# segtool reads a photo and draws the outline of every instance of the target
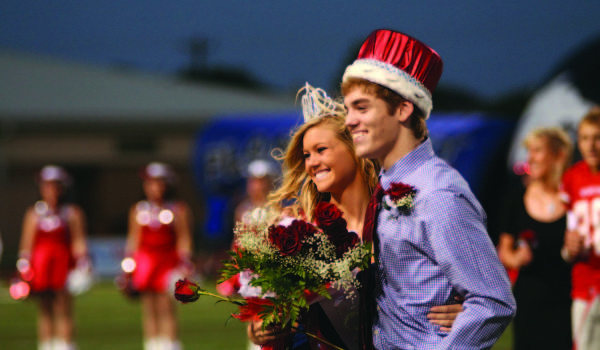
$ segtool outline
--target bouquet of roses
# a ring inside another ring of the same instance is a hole
[[[301,311],[309,308],[310,302],[319,297],[330,298],[329,289],[331,288],[345,292],[347,297],[352,298],[354,292],[359,286],[352,271],[356,268],[365,269],[371,260],[371,244],[361,244],[356,232],[348,232],[346,222],[338,208],[331,203],[321,202],[315,207],[315,224],[299,219],[286,218],[273,225],[279,219],[277,213],[267,212],[263,209],[263,214],[237,224],[235,230],[235,248],[230,253],[232,259],[224,262],[220,283],[239,274],[250,274],[251,278],[248,284],[259,291],[256,296],[239,299],[221,298],[236,303],[241,311],[233,316],[243,321],[262,320],[264,325],[292,325],[298,318]],[[175,294],[180,301],[188,301],[209,293],[195,286],[191,287],[188,281],[179,281]]]

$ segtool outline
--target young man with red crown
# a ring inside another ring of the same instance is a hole
[[[572,326],[573,342],[576,350],[600,349],[600,343],[600,171],[600,108],[594,108],[582,118],[578,128],[577,144],[583,159],[575,164],[564,173],[561,185],[561,195],[567,207],[567,230],[561,256],[568,262],[573,263],[572,274]]]
[[[374,285],[365,287],[376,302],[372,327],[363,327],[366,335],[372,330],[372,338],[376,349],[482,349],[492,347],[513,318],[516,308],[509,281],[487,232],[485,212],[459,173],[435,155],[428,135],[426,121],[432,109],[432,94],[442,73],[442,60],[435,51],[417,40],[404,34],[388,30],[376,30],[362,44],[357,60],[346,69],[343,79],[342,92],[348,113],[346,125],[352,133],[358,156],[380,160],[382,167],[380,183],[383,190],[376,199],[379,204],[371,221],[368,212],[365,220],[374,224],[373,238],[376,260],[374,267]],[[444,332],[428,322],[428,310],[433,306],[453,303],[457,295],[464,298],[464,312],[457,317],[450,332]]]

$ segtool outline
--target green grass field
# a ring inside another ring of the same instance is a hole
[[[127,299],[109,282],[97,284],[88,292],[75,298],[76,340],[80,350],[129,350],[142,349],[141,310],[140,303]],[[215,299],[201,298],[197,303],[183,305],[178,303],[181,339],[185,349],[234,349],[246,349],[245,327],[242,323],[228,315],[236,310],[235,306],[222,303],[216,304]],[[37,307],[34,300],[16,302],[9,298],[5,284],[0,289],[0,350],[36,349],[36,317]]]
[[[75,298],[76,340],[80,350],[142,350],[141,308],[139,303],[127,299],[109,282],[103,282],[95,285],[89,292]],[[214,299],[208,298],[201,299],[194,304],[178,305],[181,339],[185,350],[197,349],[201,350],[246,349],[245,326],[228,315],[236,310],[235,306],[223,303],[216,304]],[[9,298],[6,284],[1,284],[0,289],[0,350],[22,350],[36,349],[36,303],[32,300],[16,302]],[[493,350],[510,350],[510,331],[507,331]]]

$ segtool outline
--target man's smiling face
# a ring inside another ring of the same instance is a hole
[[[400,126],[398,121],[394,116],[389,113],[388,107],[384,100],[378,98],[371,94],[364,92],[360,87],[356,87],[345,96],[344,101],[347,110],[346,125],[352,135],[358,157],[380,160],[390,153],[397,141]]]

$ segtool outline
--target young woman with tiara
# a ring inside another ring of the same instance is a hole
[[[373,161],[356,157],[352,138],[345,126],[345,110],[342,104],[331,99],[322,89],[317,89],[307,84],[298,93],[304,93],[302,100],[304,123],[295,130],[286,150],[275,157],[283,163],[283,178],[281,186],[269,195],[269,205],[291,216],[301,216],[313,222],[315,215],[315,208],[319,202],[328,202],[338,207],[347,222],[348,230],[356,232],[362,239],[365,216],[371,195],[377,185],[379,166]],[[301,321],[300,327],[344,349],[360,349],[358,297],[351,301],[335,294],[330,298],[313,303],[308,312]],[[268,344],[286,337],[293,337],[293,349],[328,349],[327,345],[319,344],[300,333],[294,334],[274,327],[264,329],[259,321],[248,324],[248,336],[255,344]],[[431,322],[448,330],[457,314],[462,310],[462,305],[448,305],[431,308]],[[283,203],[294,203],[284,207]]]

